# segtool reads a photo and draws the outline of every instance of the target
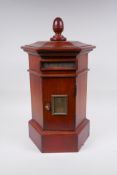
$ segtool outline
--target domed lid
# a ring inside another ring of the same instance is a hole
[[[36,53],[49,52],[76,52],[78,53],[83,51],[88,52],[92,50],[92,49],[96,47],[91,45],[86,44],[76,41],[67,41],[67,39],[60,33],[62,33],[64,29],[64,25],[63,20],[59,17],[58,17],[54,19],[53,24],[53,30],[55,33],[55,34],[51,39],[50,37],[50,41],[39,41],[29,45],[22,46],[21,48],[25,51],[33,53],[36,52]]]

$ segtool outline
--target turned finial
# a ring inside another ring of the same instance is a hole
[[[51,38],[49,39],[52,41],[66,41],[66,38],[60,34],[62,33],[64,29],[64,25],[63,21],[60,17],[56,17],[53,22],[53,30],[55,33],[55,35]]]

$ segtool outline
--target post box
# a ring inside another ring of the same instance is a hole
[[[30,82],[31,96],[32,118],[29,122],[29,135],[32,140],[41,152],[77,152],[85,142],[89,135],[89,121],[86,117],[86,102],[87,84],[88,62],[88,53],[96,47],[91,45],[86,44],[76,41],[69,41],[61,34],[64,28],[63,20],[57,16],[53,23],[53,28],[55,35],[48,41],[41,41],[28,45],[22,46],[22,49],[28,53],[29,59],[29,68]]]

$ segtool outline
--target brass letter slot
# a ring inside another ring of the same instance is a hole
[[[42,64],[42,68],[75,68],[75,64],[76,66],[75,62],[43,62]]]

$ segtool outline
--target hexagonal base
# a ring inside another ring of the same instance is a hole
[[[30,120],[29,123],[29,135],[32,140],[35,144],[40,150],[42,152],[75,152],[79,151],[79,150],[84,143],[87,138],[89,135],[89,120],[85,119],[76,129],[77,130],[71,131],[51,131],[43,130],[38,123],[34,120]]]

